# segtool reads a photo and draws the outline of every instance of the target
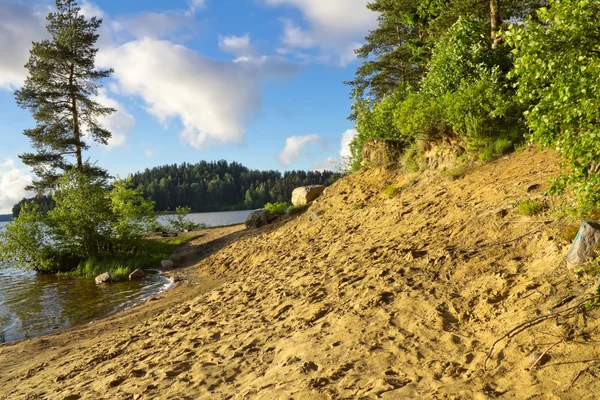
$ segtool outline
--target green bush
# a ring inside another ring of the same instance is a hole
[[[190,211],[191,211],[191,207],[176,207],[176,212],[175,216],[171,217],[169,222],[172,228],[173,229],[178,232],[182,232],[185,230],[192,230],[196,229],[200,227],[200,225],[186,218]]]
[[[465,165],[459,165],[445,171],[444,174],[451,180],[456,180],[463,177],[466,173],[467,169]]]
[[[521,215],[530,216],[536,215],[544,210],[544,205],[534,200],[528,200],[520,203],[517,207],[516,212]]]
[[[489,146],[480,150],[479,155],[479,160],[483,162],[488,162],[493,161],[494,157],[494,151],[493,147]]]
[[[114,182],[111,190],[103,179],[92,178],[78,171],[71,171],[60,178],[53,196],[57,206],[44,216],[36,206],[26,205],[16,219],[7,225],[5,230],[0,233],[0,261],[13,266],[48,273],[72,270],[83,260],[124,257],[140,253],[140,238],[154,218],[154,203],[146,200],[137,192],[128,188],[130,180]]]
[[[504,35],[508,44],[514,48],[515,66],[512,75],[517,78],[518,95],[522,103],[529,106],[526,119],[531,134],[530,139],[557,150],[562,158],[562,169],[560,177],[552,181],[550,193],[560,193],[569,188],[573,191],[583,212],[600,205],[600,120],[600,79],[600,64],[598,56],[598,16],[600,12],[600,1],[551,0],[548,7],[537,10],[537,18],[528,20],[525,24],[513,24]]]
[[[279,202],[277,203],[269,203],[265,204],[264,209],[268,212],[270,216],[280,216],[285,214],[287,209],[291,206],[286,202]]]
[[[502,155],[507,154],[513,151],[515,146],[513,142],[509,139],[504,137],[503,137],[496,139],[496,140],[493,144],[494,153],[498,155]]]
[[[388,198],[394,197],[394,196],[398,194],[400,189],[397,187],[393,185],[388,185],[385,190],[385,193]]]
[[[429,140],[434,140],[446,136],[449,128],[444,119],[443,115],[443,111],[438,101],[433,97],[420,93],[412,93],[406,97],[406,99],[400,103],[394,112],[394,118],[393,122],[396,129],[401,133],[402,137],[412,140],[420,139]]]

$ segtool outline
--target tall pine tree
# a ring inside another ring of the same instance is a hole
[[[15,92],[16,101],[19,106],[30,111],[36,121],[36,127],[23,132],[30,140],[36,152],[19,155],[23,162],[31,167],[39,178],[30,188],[42,191],[53,187],[57,179],[65,172],[74,168],[94,178],[106,178],[108,175],[106,171],[83,159],[83,151],[90,148],[84,137],[105,145],[112,134],[98,123],[98,117],[109,115],[117,110],[104,106],[92,100],[93,96],[98,94],[102,79],[109,77],[113,70],[95,70],[95,59],[98,49],[94,46],[99,36],[96,32],[103,20],[95,18],[86,19],[77,4],[76,0],[56,0],[57,11],[47,15],[47,29],[51,38],[33,43],[27,67],[29,74],[23,87]]]

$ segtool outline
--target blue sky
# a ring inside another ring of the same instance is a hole
[[[113,174],[121,176],[156,165],[223,159],[240,162],[253,169],[333,169],[347,153],[347,144],[354,133],[352,123],[346,119],[350,109],[349,90],[342,82],[353,78],[357,63],[352,52],[376,24],[376,15],[365,8],[365,0],[96,0],[79,2],[85,15],[103,17],[97,66],[116,69],[97,100],[118,110],[116,114],[101,122],[114,133],[109,146],[94,146],[86,155]],[[0,213],[8,212],[15,202],[28,194],[23,189],[33,178],[28,168],[20,163],[18,155],[31,149],[22,131],[35,125],[28,112],[17,107],[12,92],[22,84],[27,72],[24,68],[31,42],[45,37],[44,18],[54,4],[51,0],[0,0],[0,112]]]

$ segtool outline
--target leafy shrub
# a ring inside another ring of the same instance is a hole
[[[142,198],[140,194],[128,188],[129,181],[118,181],[113,184],[113,189],[109,191],[105,180],[90,177],[78,171],[71,171],[58,180],[57,188],[53,196],[57,206],[44,216],[36,206],[25,206],[18,217],[0,233],[0,258],[6,263],[18,267],[51,273],[74,269],[81,260],[130,255],[140,251],[140,239],[153,215],[154,204]]]
[[[394,197],[399,192],[399,188],[395,186],[391,185],[388,185],[385,190],[385,193],[388,198]]]
[[[600,1],[550,0],[550,7],[538,9],[536,19],[530,19],[524,24],[513,24],[504,35],[508,44],[514,47],[515,67],[512,75],[517,78],[518,95],[522,102],[530,107],[526,115],[526,121],[531,132],[530,139],[546,146],[555,148],[561,154],[563,167],[560,177],[552,181],[550,193],[560,193],[570,187],[584,211],[600,205],[600,147],[597,142],[600,135],[600,80],[600,65],[597,54],[593,49],[598,49],[598,16],[600,12]]]
[[[494,154],[501,155],[507,154],[514,150],[514,143],[509,139],[505,137],[497,138],[493,145]]]
[[[520,203],[517,207],[516,212],[521,215],[530,216],[536,215],[544,210],[544,205],[534,200],[528,200]]]
[[[169,220],[171,226],[175,231],[182,232],[185,230],[191,230],[198,229],[199,225],[191,220],[186,218],[189,213],[192,209],[189,207],[176,207],[176,215]]]
[[[270,216],[280,216],[285,214],[287,209],[289,208],[289,204],[286,202],[280,202],[276,203],[269,203],[265,204],[264,209],[268,212]]]
[[[494,151],[493,147],[489,146],[479,151],[479,160],[484,162],[488,162],[493,161],[494,157]]]
[[[400,132],[403,137],[412,140],[420,139],[425,140],[433,140],[445,136],[449,128],[443,117],[443,111],[438,101],[433,97],[420,93],[414,93],[407,96],[405,100],[399,104],[397,109],[394,112],[394,118],[393,122],[396,129]]]

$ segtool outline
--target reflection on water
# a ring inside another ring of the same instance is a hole
[[[33,273],[9,268],[0,270],[0,340],[11,341],[44,334],[57,329],[86,323],[129,308],[166,289],[170,283],[166,277],[158,274],[147,274],[144,279],[134,281],[120,282],[104,285],[96,285],[93,278],[58,278],[54,276],[37,275]]]
[[[144,279],[96,286],[94,278],[58,278],[54,276],[37,275],[33,272],[7,268],[3,269],[0,264],[0,342],[19,340],[27,337],[38,336],[62,328],[86,323],[129,308],[166,289],[169,283],[165,276],[157,274],[147,274]],[[197,213],[188,216],[192,221],[210,226],[229,225],[243,223],[250,211],[235,211],[231,212]],[[6,224],[0,221],[0,230]]]

